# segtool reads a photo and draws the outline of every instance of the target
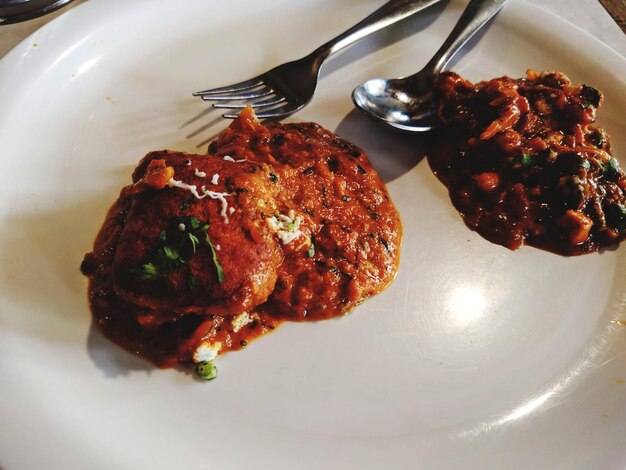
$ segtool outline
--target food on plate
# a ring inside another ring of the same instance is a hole
[[[452,201],[467,225],[488,240],[511,249],[518,249],[523,243],[564,255],[577,255],[595,251],[618,242],[626,237],[626,175],[611,152],[609,137],[600,127],[594,126],[597,111],[603,99],[601,92],[590,86],[573,84],[563,73],[528,71],[526,78],[518,79],[504,77],[473,84],[452,72],[444,72],[436,82],[436,91],[440,100],[439,117],[443,126],[428,137],[428,164],[448,188]]]
[[[128,350],[164,368],[191,361],[196,362],[198,375],[206,379],[215,378],[216,368],[206,363],[222,352],[244,348],[251,340],[272,330],[283,321],[321,320],[345,314],[362,301],[382,291],[393,279],[397,271],[402,230],[399,216],[379,176],[361,150],[314,123],[261,125],[248,108],[209,146],[208,154],[198,155],[172,151],[151,152],[143,158],[133,173],[132,184],[124,188],[108,214],[91,252],[86,255],[80,269],[90,278],[89,299],[95,321],[105,335]]]

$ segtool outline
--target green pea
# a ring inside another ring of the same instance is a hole
[[[195,368],[195,372],[200,379],[207,380],[211,380],[217,378],[217,367],[213,363],[206,361],[202,361],[197,364]]]

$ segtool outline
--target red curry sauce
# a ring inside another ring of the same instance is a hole
[[[398,267],[402,230],[399,217],[379,176],[361,150],[314,123],[261,125],[248,109],[210,145],[207,156],[165,151],[148,154],[133,173],[133,185],[124,188],[109,212],[91,253],[87,254],[80,269],[90,278],[89,297],[94,319],[103,333],[126,349],[164,368],[192,360],[200,345],[216,346],[219,353],[244,348],[251,340],[274,329],[282,321],[320,320],[348,313],[355,305],[383,290],[393,279]]]

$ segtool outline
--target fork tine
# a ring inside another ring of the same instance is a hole
[[[287,102],[286,105],[273,109],[268,110],[264,112],[257,113],[256,115],[258,119],[281,118],[286,117],[294,113],[303,107],[305,105],[298,106],[291,104]]]
[[[243,100],[259,98],[270,95],[275,91],[270,88],[265,89],[263,88],[261,89],[246,93],[235,94],[213,95],[203,95],[202,99],[206,101],[216,101],[239,100]]]
[[[294,106],[286,101],[286,104],[283,106],[263,112],[256,113],[256,117],[260,120],[262,119],[277,118],[287,117],[300,109],[305,105],[298,106]],[[236,119],[238,116],[238,114],[232,114],[228,113],[221,115],[225,118],[230,119]]]
[[[213,106],[214,108],[223,109],[242,109],[248,106],[257,109],[257,108],[273,106],[282,103],[287,99],[285,97],[275,98],[276,97],[268,99],[247,103],[229,103],[225,104],[219,103],[214,103]]]
[[[263,84],[263,80],[256,76],[255,78],[237,83],[231,85],[209,89],[192,93],[193,96],[201,96],[226,93],[237,92],[246,90],[257,87]]]

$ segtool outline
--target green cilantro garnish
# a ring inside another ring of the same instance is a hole
[[[141,280],[155,280],[159,275],[159,270],[155,264],[151,262],[148,262],[141,265],[138,271],[138,274]]]
[[[315,253],[315,246],[313,242],[311,242],[311,244],[307,252],[308,257],[310,258],[314,257]]]
[[[620,173],[618,167],[618,163],[616,159],[611,157],[603,166],[603,170],[604,172],[603,176],[608,180],[612,181],[620,179]]]
[[[181,261],[179,250],[175,248],[169,246],[165,246],[161,248],[162,252],[164,258],[169,260],[173,262],[173,263],[177,263]]]
[[[293,231],[298,227],[299,223],[297,218],[293,218],[286,226],[286,230],[291,232],[292,231]]]
[[[209,236],[207,232],[206,237],[206,242],[209,246],[212,253],[212,259],[215,266],[218,278],[218,280],[221,284],[224,280],[224,272],[222,267],[217,257],[216,251],[214,245],[213,245]]]
[[[218,280],[221,284],[224,279],[224,272],[208,234],[209,224],[201,221],[194,217],[185,216],[172,219],[168,230],[161,231],[156,241],[156,245],[150,255],[135,271],[139,278],[144,281],[153,281],[159,278],[164,277],[186,264],[196,253],[200,245],[200,240],[204,240],[212,252],[212,257],[217,273]],[[195,290],[197,283],[196,279],[188,265],[188,276],[187,274],[189,289]]]
[[[537,159],[536,155],[525,153],[521,155],[520,159],[520,163],[521,163],[526,166],[529,166],[534,165],[537,163]]]

